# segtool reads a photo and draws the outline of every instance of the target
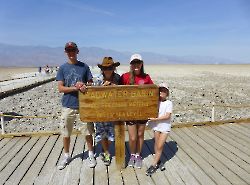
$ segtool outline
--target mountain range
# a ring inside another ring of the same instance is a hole
[[[6,66],[29,67],[46,66],[44,65],[54,66],[58,66],[65,62],[66,59],[63,47],[34,46],[22,46],[12,45],[0,43],[0,66],[4,67]],[[226,64],[243,63],[238,61],[234,61],[229,59],[207,56],[179,56],[167,55],[159,54],[151,52],[140,52],[143,58],[145,64]],[[123,52],[107,49],[96,47],[80,47],[79,50],[80,50],[78,58],[89,65],[97,65],[97,63],[101,63],[104,56],[112,56],[115,61],[118,61],[122,64],[128,64],[132,52]]]

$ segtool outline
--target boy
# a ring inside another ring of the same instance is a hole
[[[169,95],[169,90],[165,83],[163,83],[159,85],[159,110],[158,117],[156,118],[149,118],[148,125],[154,132],[154,136],[155,142],[154,146],[155,152],[154,159],[152,164],[146,171],[146,175],[151,176],[159,167],[161,170],[165,170],[164,166],[161,162],[160,159],[163,149],[166,140],[171,130],[171,117],[173,106],[171,101],[167,99]]]
[[[69,154],[70,140],[70,136],[72,132],[74,123],[75,119],[76,121],[76,116],[79,112],[78,91],[85,92],[86,90],[86,86],[88,83],[92,83],[92,75],[88,65],[77,60],[77,55],[79,52],[77,45],[73,42],[68,42],[65,46],[65,52],[68,57],[68,61],[59,68],[56,78],[58,82],[58,89],[60,93],[64,93],[62,99],[62,114],[61,127],[61,131],[63,135],[64,159],[59,163],[58,169],[61,170],[65,168],[69,164],[72,159]],[[86,131],[86,141],[88,146],[89,152],[89,158],[88,156],[89,163],[89,167],[93,168],[96,164],[96,161],[94,157],[93,148],[93,142],[92,135],[94,132],[94,128],[93,123],[87,123],[86,128],[83,130]]]

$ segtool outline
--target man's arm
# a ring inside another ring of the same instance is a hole
[[[68,93],[78,91],[78,88],[74,86],[68,87],[64,86],[64,82],[62,81],[58,81],[58,91],[61,93]]]

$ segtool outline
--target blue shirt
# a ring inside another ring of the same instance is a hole
[[[62,81],[64,82],[64,86],[67,87],[75,86],[76,82],[81,82],[86,83],[93,78],[93,77],[88,65],[79,61],[75,64],[64,63],[66,64],[61,65],[57,73],[56,80],[58,81]],[[62,98],[62,106],[74,109],[78,109],[79,107],[78,94],[77,90],[76,92],[64,93],[64,94]]]

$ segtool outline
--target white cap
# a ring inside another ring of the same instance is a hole
[[[163,82],[159,84],[159,88],[162,87],[168,89],[169,89],[169,88],[166,83]]]
[[[133,54],[130,59],[130,62],[136,59],[139,60],[143,61],[142,60],[142,56],[139,54]]]

